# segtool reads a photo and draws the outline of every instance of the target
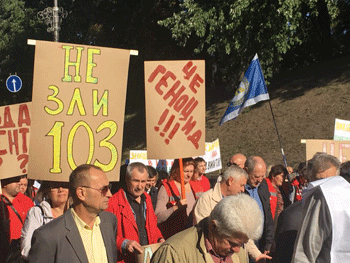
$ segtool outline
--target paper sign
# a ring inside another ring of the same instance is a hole
[[[153,159],[170,159],[183,158],[193,156],[204,155],[205,151],[205,61],[159,61],[145,62],[146,115],[147,147],[148,158]]]
[[[158,243],[149,245],[145,246],[142,246],[144,252],[141,254],[136,254],[135,259],[136,257],[136,263],[148,263],[150,262],[152,257],[156,250],[160,247],[161,243]]]
[[[174,162],[174,159],[165,159],[167,160],[161,159],[147,159],[147,151],[143,150],[131,150],[130,153],[130,163],[139,162],[143,163],[144,165],[148,165],[153,167],[159,171],[162,170],[166,171],[169,173],[172,166]]]
[[[205,144],[205,155],[201,157],[206,161],[206,173],[208,173],[216,171],[222,169],[221,155],[220,148],[219,139],[216,140],[212,142],[206,143]]]
[[[110,181],[118,181],[122,151],[122,139],[130,50],[125,50],[64,43],[36,41],[33,89],[33,97],[30,159],[29,166],[29,177],[35,179],[59,181],[68,181],[71,171],[81,164],[88,163],[97,165],[105,171]]]
[[[332,155],[336,157],[342,162],[349,161],[350,159],[350,141],[346,141],[324,140],[306,140],[306,159],[309,160],[313,157],[316,152],[324,152]]]
[[[0,179],[13,177],[27,173],[27,169],[30,132],[31,120],[31,108],[32,102],[24,103],[0,107]]]
[[[347,120],[335,119],[334,140],[350,140],[350,121]]]

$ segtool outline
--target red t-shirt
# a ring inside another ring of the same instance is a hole
[[[18,194],[14,199],[12,203],[13,207],[16,209],[22,220],[22,222],[20,220],[16,214],[13,210],[9,205],[7,205],[8,213],[9,211],[10,229],[10,241],[13,239],[19,239],[21,236],[21,231],[23,224],[21,223],[25,221],[27,213],[30,208],[34,206],[34,204],[32,200],[28,197],[22,194],[23,193],[18,193]]]
[[[196,197],[199,198],[202,194],[203,193],[207,191],[211,188],[210,186],[210,182],[208,178],[206,176],[202,175],[197,181],[191,181],[191,184],[196,194]]]

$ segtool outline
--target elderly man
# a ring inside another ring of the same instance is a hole
[[[264,178],[266,174],[266,165],[264,161],[261,157],[257,156],[251,156],[247,158],[245,165],[245,169],[248,174],[247,184],[245,187],[245,193],[249,194],[257,203],[260,209],[264,216],[264,224],[263,233],[261,238],[258,243],[258,248],[265,253],[269,253],[271,246],[273,242],[273,233],[274,231],[273,222],[270,205],[270,195],[267,184]]]
[[[71,262],[69,263],[88,262],[115,263],[117,260],[117,253],[115,244],[117,227],[117,220],[115,215],[104,211],[108,206],[108,201],[111,196],[108,179],[105,173],[98,167],[88,164],[84,164],[77,167],[71,174],[69,180],[69,187],[73,202],[72,208],[68,209],[62,216],[41,227],[34,232],[32,240],[32,246],[29,255],[29,262],[37,263],[46,262]]]
[[[213,262],[229,262],[238,263],[247,262],[247,256],[246,251],[241,247],[250,239],[259,239],[262,229],[262,216],[258,206],[252,198],[246,195],[236,195],[227,197],[221,200],[214,208],[211,212],[209,217],[204,219],[198,224],[171,237],[164,243],[160,247],[153,256],[151,262],[154,263],[160,262],[189,263],[198,262],[196,263]]]
[[[206,192],[198,199],[194,209],[194,219],[195,223],[199,222],[203,219],[209,216],[211,212],[214,208],[217,203],[225,197],[235,195],[244,192],[248,176],[246,172],[241,168],[235,165],[234,165],[227,168],[224,172],[220,179],[213,188]],[[262,254],[258,249],[252,240],[249,240],[246,247],[248,254],[258,262],[264,258],[271,259],[268,255]]]
[[[241,168],[243,169],[245,165],[246,159],[247,159],[246,156],[240,153],[236,153],[238,154],[234,154],[231,158],[229,164],[232,165],[236,165]]]
[[[292,257],[294,249],[295,239],[296,239],[298,230],[302,224],[302,215],[303,201],[298,201],[282,211],[278,219],[275,236],[276,246],[276,250],[274,258],[275,262],[286,263],[293,262]],[[310,183],[308,188],[312,188],[320,182],[318,179],[333,177],[339,174],[340,163],[338,159],[331,155],[324,153],[318,153],[313,156],[313,158],[307,162],[306,173],[306,178]],[[302,193],[304,199],[310,190],[305,189]]]
[[[118,252],[118,257],[126,262],[135,262],[135,253],[142,253],[143,251],[142,246],[160,242],[164,242],[163,236],[157,226],[157,218],[155,214],[150,196],[145,192],[145,188],[148,177],[148,172],[146,166],[138,161],[127,166],[125,178],[126,185],[126,189],[121,189],[110,199],[107,211],[114,213],[118,219],[118,233],[116,241],[116,245]]]
[[[247,181],[248,174],[242,169],[237,166],[229,166],[225,171],[214,187],[208,191],[202,194],[202,196],[198,199],[194,209],[194,217],[195,223],[200,222],[203,218],[208,217],[215,206],[219,201],[225,197],[238,194],[244,192],[244,188]]]
[[[292,262],[350,262],[350,248],[349,250],[350,236],[350,162],[342,164],[340,170],[340,176],[334,176],[339,174],[339,170],[336,164],[338,163],[335,157],[332,161],[330,156],[320,156],[316,159],[329,159],[328,166],[325,161],[322,163],[314,161],[312,170],[320,170],[317,174],[313,174],[310,180],[318,180],[311,183],[302,201],[302,218],[300,222],[298,234],[295,244],[295,251],[293,257]]]

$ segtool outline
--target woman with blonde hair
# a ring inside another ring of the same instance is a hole
[[[33,233],[36,229],[45,224],[62,215],[67,209],[69,205],[68,202],[68,183],[64,182],[60,182],[44,181],[41,185],[40,189],[35,197],[35,200],[39,205],[32,207],[28,212],[24,225],[22,229],[21,242],[21,251],[22,257],[26,260],[28,256],[31,246],[31,241]]]

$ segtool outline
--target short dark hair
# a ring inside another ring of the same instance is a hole
[[[102,171],[103,170],[99,167],[91,164],[82,164],[75,168],[72,172],[69,177],[69,192],[73,199],[73,203],[77,201],[76,190],[79,186],[88,185],[89,185],[90,181],[89,172],[92,168]]]
[[[154,178],[155,176],[157,180],[158,177],[158,173],[157,170],[152,166],[148,165],[146,166],[148,173],[148,177],[150,178]]]
[[[340,174],[341,176],[345,176],[350,177],[350,161],[348,161],[346,162],[341,164],[340,170]]]
[[[205,162],[206,162],[202,157],[198,157],[194,159],[194,160],[198,166],[198,163]]]
[[[268,178],[271,180],[273,178],[282,173],[284,177],[285,175],[285,169],[283,165],[279,164],[280,165],[276,165],[272,166],[270,171],[269,174]]]

